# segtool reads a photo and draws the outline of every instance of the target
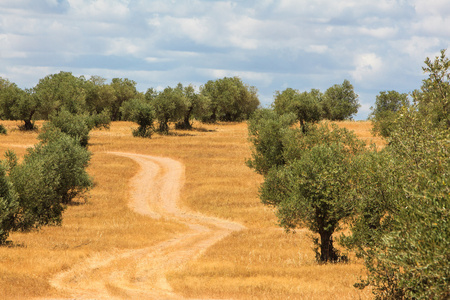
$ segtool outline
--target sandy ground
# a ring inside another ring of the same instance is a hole
[[[82,263],[74,266],[52,278],[51,285],[62,292],[67,298],[88,299],[121,299],[125,298],[140,299],[185,299],[180,295],[174,294],[164,275],[169,271],[181,267],[189,261],[199,256],[209,247],[234,231],[243,229],[243,225],[215,218],[206,216],[180,208],[177,204],[180,198],[180,191],[184,182],[184,166],[180,162],[167,158],[119,152],[108,152],[115,155],[127,157],[136,161],[141,168],[132,181],[132,198],[129,203],[129,207],[137,213],[153,218],[162,218],[183,223],[188,226],[189,232],[183,234],[149,248],[103,253],[98,253]]]

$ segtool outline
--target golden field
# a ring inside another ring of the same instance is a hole
[[[62,227],[45,227],[40,230],[27,233],[14,233],[10,235],[11,245],[0,247],[0,299],[43,297],[47,298],[68,296],[50,287],[49,279],[56,274],[98,253],[119,251],[125,249],[138,249],[154,245],[186,230],[184,225],[165,220],[155,220],[132,212],[126,205],[130,196],[129,181],[138,170],[138,166],[133,160],[105,153],[109,151],[118,151],[169,157],[185,164],[185,183],[182,193],[181,204],[205,214],[242,223],[247,228],[232,234],[206,250],[201,257],[183,267],[168,274],[168,280],[175,292],[185,297],[208,298],[257,299],[371,299],[370,290],[359,291],[352,286],[364,272],[362,265],[354,259],[347,264],[316,265],[309,231],[299,230],[294,234],[286,234],[276,225],[277,221],[271,209],[262,205],[258,198],[258,188],[263,178],[245,166],[245,161],[251,154],[245,123],[222,123],[209,125],[194,123],[194,131],[175,131],[169,136],[154,135],[152,139],[132,138],[131,127],[137,127],[131,122],[113,122],[110,130],[98,130],[91,132],[89,149],[93,154],[88,172],[94,177],[95,185],[86,200],[69,206],[64,214]],[[0,153],[12,148],[19,155],[25,154],[25,147],[36,143],[37,132],[23,133],[16,129],[19,122],[1,121],[8,130],[8,135],[0,137]],[[361,138],[383,146],[383,140],[371,137],[371,122],[338,122],[342,126],[354,131]]]

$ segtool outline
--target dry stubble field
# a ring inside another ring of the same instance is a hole
[[[370,299],[370,291],[357,291],[352,285],[364,272],[361,264],[354,260],[347,264],[319,265],[315,264],[309,232],[301,229],[294,234],[285,234],[276,224],[276,219],[271,209],[263,206],[258,199],[258,188],[262,178],[246,167],[244,162],[250,155],[250,145],[247,140],[247,129],[245,123],[207,125],[196,123],[194,131],[178,131],[169,136],[154,135],[152,139],[132,138],[130,129],[134,124],[126,122],[114,122],[109,130],[99,130],[92,132],[89,148],[93,154],[88,172],[95,178],[95,185],[86,201],[67,207],[61,227],[46,227],[30,233],[14,233],[10,235],[11,244],[0,248],[0,298],[65,297],[64,293],[53,288],[49,283],[50,277],[97,254],[152,246],[187,230],[184,225],[165,220],[155,220],[132,212],[127,205],[130,196],[129,181],[138,170],[138,165],[133,160],[105,153],[109,151],[118,151],[169,157],[184,163],[186,180],[182,193],[181,205],[205,214],[238,222],[248,228],[232,234],[205,251],[201,257],[168,274],[168,280],[176,293],[191,298],[280,299]],[[9,147],[22,156],[25,152],[25,146],[36,143],[37,133],[24,133],[16,130],[18,122],[2,121],[10,133],[6,136],[0,136],[0,152],[4,153]],[[338,125],[354,130],[359,137],[382,145],[382,140],[371,138],[369,122],[343,122]]]

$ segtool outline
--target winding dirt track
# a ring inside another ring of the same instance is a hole
[[[119,152],[108,152],[112,154],[125,157],[135,160],[142,168],[132,180],[132,198],[128,206],[136,212],[154,218],[163,218],[183,223],[189,227],[190,231],[152,247],[140,249],[117,251],[113,253],[101,253],[55,276],[51,281],[51,285],[62,292],[68,297],[95,299],[131,298],[136,299],[186,299],[179,295],[175,294],[166,280],[165,274],[170,270],[178,268],[198,256],[209,247],[233,232],[245,228],[239,224],[180,209],[177,205],[184,180],[184,167],[180,162],[167,158]],[[116,265],[125,266],[117,269]]]

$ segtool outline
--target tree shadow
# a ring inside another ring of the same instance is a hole
[[[0,247],[11,248],[26,248],[27,246],[23,243],[19,243],[7,240],[4,244],[0,245]]]

